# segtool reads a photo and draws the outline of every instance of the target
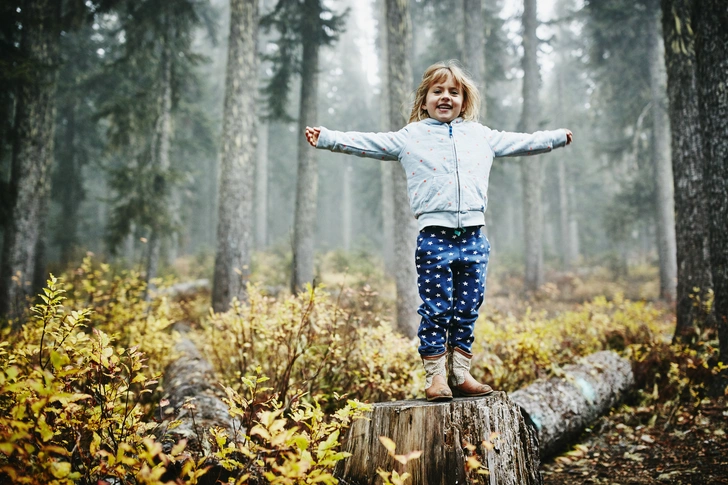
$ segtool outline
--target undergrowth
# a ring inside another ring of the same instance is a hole
[[[177,300],[163,290],[171,281],[157,283],[162,289],[155,298],[146,299],[146,286],[138,273],[120,271],[87,258],[79,268],[60,279],[53,277],[17,332],[5,327],[0,345],[0,483],[54,484],[139,483],[198,483],[206,472],[210,457],[194,456],[183,441],[167,449],[158,442],[160,387],[167,364],[175,358],[173,324],[181,320],[192,324],[189,336],[214,367],[232,417],[246,420],[240,436],[228,436],[219,429],[203,430],[215,460],[231,472],[228,483],[334,483],[333,466],[348,455],[340,451],[340,438],[350,422],[368,409],[364,403],[422,396],[425,378],[417,352],[417,342],[399,335],[391,325],[391,301],[377,293],[386,286],[380,281],[372,288],[365,281],[381,276],[373,266],[351,264],[343,255],[332,255],[326,264],[348,273],[354,267],[353,286],[312,287],[297,295],[274,295],[262,284],[250,284],[247,303],[236,302],[224,313],[205,312],[207,294]],[[595,351],[613,349],[633,360],[638,389],[633,406],[651,406],[655,413],[674,415],[677,406],[699,405],[711,376],[723,368],[717,363],[717,343],[708,339],[691,345],[672,346],[666,340],[674,325],[669,312],[647,302],[627,300],[618,294],[609,300],[601,296],[556,315],[526,309],[519,317],[486,309],[477,324],[472,374],[500,390],[513,391],[537,379],[559,374],[559,368]],[[403,484],[406,477],[381,469],[382,480]],[[389,441],[382,444],[395,456]]]

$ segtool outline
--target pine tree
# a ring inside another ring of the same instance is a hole
[[[256,154],[256,104],[258,69],[257,40],[258,24],[258,0],[232,0],[231,5],[223,125],[223,138],[217,233],[217,245],[212,297],[213,307],[216,311],[226,311],[234,297],[240,300],[245,299],[245,286],[249,277],[253,236],[253,196],[254,158]]]
[[[272,119],[285,120],[292,119],[286,110],[291,81],[296,74],[300,75],[300,102],[298,114],[298,133],[303,133],[306,126],[317,125],[317,105],[319,57],[319,47],[333,43],[342,30],[344,15],[334,15],[320,0],[305,0],[301,2],[290,0],[279,0],[274,10],[262,18],[261,24],[267,28],[274,27],[280,36],[277,42],[277,51],[267,59],[273,61],[274,73],[265,89],[268,96],[269,115]],[[293,262],[291,288],[294,292],[301,290],[308,283],[314,283],[314,262],[318,183],[316,152],[308,147],[304,136],[298,138],[298,161],[293,239]]]

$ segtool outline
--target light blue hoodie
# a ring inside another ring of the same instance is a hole
[[[496,131],[475,122],[469,122],[458,118],[449,123],[444,123],[431,118],[420,121],[409,124],[397,132],[381,133],[341,132],[321,128],[316,148],[382,160],[399,160],[405,170],[410,204],[420,230],[428,226],[441,226],[455,228],[484,225],[484,214],[487,204],[487,193],[490,171],[494,157],[533,155],[546,152],[566,145],[566,130],[543,131],[527,134]]]

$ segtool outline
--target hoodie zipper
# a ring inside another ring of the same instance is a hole
[[[449,136],[452,142],[453,151],[455,164],[456,168],[457,192],[457,227],[455,232],[459,237],[461,220],[460,221],[461,213],[460,215],[461,207],[461,192],[459,172],[459,166],[456,146],[454,140],[452,129],[452,122],[448,123],[449,131]]]

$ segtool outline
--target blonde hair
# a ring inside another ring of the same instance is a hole
[[[435,83],[442,81],[451,75],[456,83],[460,86],[463,96],[463,100],[462,109],[460,115],[465,121],[478,121],[479,108],[481,103],[480,96],[478,89],[474,82],[458,64],[457,61],[449,60],[449,61],[436,63],[427,68],[423,75],[421,83],[415,93],[415,98],[412,110],[410,115],[409,122],[420,121],[429,117],[428,112],[423,108],[429,88]]]

